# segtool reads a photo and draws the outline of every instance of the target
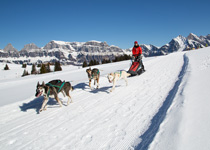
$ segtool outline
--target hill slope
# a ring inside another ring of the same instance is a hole
[[[180,148],[184,149],[191,141],[191,145],[198,146],[203,137],[202,145],[210,146],[207,142],[210,134],[202,132],[204,136],[200,136],[200,140],[192,144],[193,138],[188,141],[186,137],[190,136],[190,132],[185,132],[186,122],[181,122],[178,130],[170,130],[171,128],[164,130],[163,126],[168,126],[167,120],[171,120],[180,121],[181,119],[175,115],[169,115],[173,111],[179,111],[180,107],[177,107],[176,103],[182,104],[181,109],[190,111],[180,111],[178,115],[187,120],[187,125],[194,121],[192,108],[197,106],[197,98],[204,101],[198,105],[200,109],[195,113],[198,114],[205,110],[205,114],[209,113],[208,104],[206,92],[208,88],[208,82],[202,82],[203,87],[199,81],[206,81],[209,77],[205,74],[209,72],[209,60],[207,56],[210,56],[210,48],[200,49],[201,50],[185,53],[181,52],[163,56],[144,59],[145,67],[147,71],[140,76],[133,77],[128,79],[128,84],[127,88],[124,81],[117,82],[117,86],[115,91],[111,93],[109,91],[112,85],[108,82],[106,77],[108,73],[122,69],[127,70],[131,61],[126,61],[122,62],[97,66],[101,71],[100,88],[97,90],[90,90],[88,86],[88,81],[85,69],[75,69],[43,75],[35,76],[30,76],[23,78],[0,81],[0,92],[2,104],[0,111],[0,144],[2,149],[70,149],[81,150],[85,149],[90,150],[106,149],[113,150],[118,149],[123,150],[139,148],[146,149],[150,146],[150,149],[156,149],[156,147],[166,146],[167,142],[171,142],[170,138],[167,139],[161,136],[163,132],[167,135],[172,132],[178,133],[180,131],[185,133],[180,142],[176,140],[180,136],[174,136],[174,140],[180,143]],[[34,98],[37,81],[47,81],[58,78],[62,80],[70,81],[75,88],[71,95],[74,102],[68,106],[65,106],[67,99],[60,94],[59,96],[64,103],[62,108],[52,99],[50,100],[47,111],[37,114],[42,102],[42,97],[38,98]],[[210,119],[207,118],[206,124],[202,123],[204,118],[199,115],[195,118],[200,119],[203,130],[206,129]],[[187,93],[195,86],[190,84],[197,84],[196,90],[201,90],[205,93],[198,95],[194,91]],[[196,69],[198,65],[203,69],[202,78],[197,77]],[[182,99],[181,103],[177,98],[181,98],[180,92],[183,92],[187,99]],[[197,124],[194,128],[192,127],[190,131],[197,129]],[[187,77],[191,68],[191,76]],[[198,136],[198,132],[194,132],[194,136]],[[196,94],[191,96],[192,92]],[[199,65],[201,61],[203,65]],[[149,137],[144,140],[149,134]]]

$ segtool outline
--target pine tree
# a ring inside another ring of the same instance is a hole
[[[111,63],[111,60],[109,59],[105,61],[107,62],[105,63]]]
[[[124,54],[124,60],[130,60],[131,58],[131,56],[126,54]]]
[[[106,62],[106,60],[104,58],[102,61],[102,64],[105,64]]]
[[[6,64],[4,68],[4,70],[9,70],[9,68],[7,64]]]
[[[47,73],[51,72],[50,67],[50,63],[48,61],[46,68]]]
[[[22,77],[29,75],[28,70],[27,72],[24,68],[24,71],[22,75]]]
[[[94,61],[92,59],[89,63],[89,66],[93,66],[94,65]]]
[[[88,66],[87,63],[86,59],[83,63],[82,68],[83,66],[83,68]]]
[[[93,65],[97,65],[97,62],[94,58]]]
[[[99,61],[96,61],[96,65],[99,65],[100,64]]]
[[[41,67],[42,64],[38,64],[37,67]]]
[[[36,65],[34,63],[32,66],[31,74],[37,74]]]
[[[40,70],[40,74],[48,73],[47,72],[47,70],[45,65],[43,64],[42,63]]]
[[[59,61],[57,61],[56,63],[55,61],[54,71],[62,71],[62,69]]]
[[[27,66],[27,64],[22,64],[22,68],[26,68]]]

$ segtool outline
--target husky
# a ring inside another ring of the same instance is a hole
[[[108,74],[108,76],[107,77],[109,82],[112,83],[113,81],[113,86],[111,90],[109,91],[111,92],[115,89],[116,81],[121,80],[119,79],[124,79],[126,83],[126,87],[128,84],[127,77],[131,75],[132,74],[130,74],[125,71],[121,71],[117,72]]]
[[[73,102],[69,93],[70,90],[73,91],[73,87],[71,86],[70,82],[64,82],[66,81],[62,82],[61,80],[53,80],[51,81],[46,84],[43,81],[42,84],[37,83],[37,87],[35,96],[37,97],[42,96],[44,96],[44,100],[42,104],[42,106],[40,110],[40,112],[44,110],[46,110],[47,102],[49,101],[49,97],[54,96],[54,97],[59,104],[61,108],[62,106],[62,102],[59,100],[58,95],[60,92],[65,96],[63,97],[67,96],[68,97],[68,101],[67,104],[68,106],[71,101],[71,103]]]
[[[88,75],[89,81],[89,86],[91,89],[91,82],[92,78],[94,81],[94,85],[95,85],[97,81],[97,90],[99,87],[99,81],[100,73],[99,69],[95,68],[91,70],[91,68],[87,69],[86,71]]]

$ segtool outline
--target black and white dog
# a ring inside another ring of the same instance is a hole
[[[95,68],[94,69],[88,68],[90,69],[86,69],[87,74],[89,79],[89,86],[91,89],[91,82],[92,78],[94,81],[94,85],[95,85],[97,81],[97,90],[99,87],[99,83],[100,73],[99,69]]]
[[[37,97],[42,96],[44,96],[44,100],[42,104],[42,106],[40,110],[40,112],[44,110],[46,110],[47,102],[49,101],[49,97],[54,96],[54,97],[59,104],[61,106],[62,106],[62,102],[60,101],[58,97],[58,93],[62,92],[61,93],[65,96],[63,97],[67,96],[68,98],[68,100],[67,104],[68,106],[71,101],[72,103],[72,100],[69,93],[71,89],[71,91],[73,91],[73,87],[71,86],[70,82],[64,82],[66,81],[62,82],[61,80],[53,80],[51,81],[46,84],[44,82],[41,84],[37,83],[37,87],[35,96]]]

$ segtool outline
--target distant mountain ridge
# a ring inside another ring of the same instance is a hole
[[[117,56],[125,54],[131,54],[132,48],[126,49],[122,49],[116,46],[109,45],[105,42],[94,41],[82,42],[70,42],[58,41],[52,40],[44,46],[45,47],[40,48],[33,43],[25,45],[24,48],[19,51],[13,47],[10,43],[2,50],[0,50],[0,61],[3,61],[17,63],[26,63],[30,64],[35,63],[39,63],[49,61],[53,62],[55,61],[59,61],[64,64],[81,64],[85,60],[89,62],[90,60],[94,59],[100,62],[103,59],[108,59],[112,60]],[[146,45],[144,44],[140,45],[143,50],[143,54],[145,57],[165,55],[170,53],[179,51],[183,51],[199,47],[201,48],[207,46],[205,45],[210,45],[210,33],[206,36],[201,36],[199,37],[191,32],[188,37],[184,37],[180,35],[172,40],[167,44],[161,47],[157,47],[153,45]]]

